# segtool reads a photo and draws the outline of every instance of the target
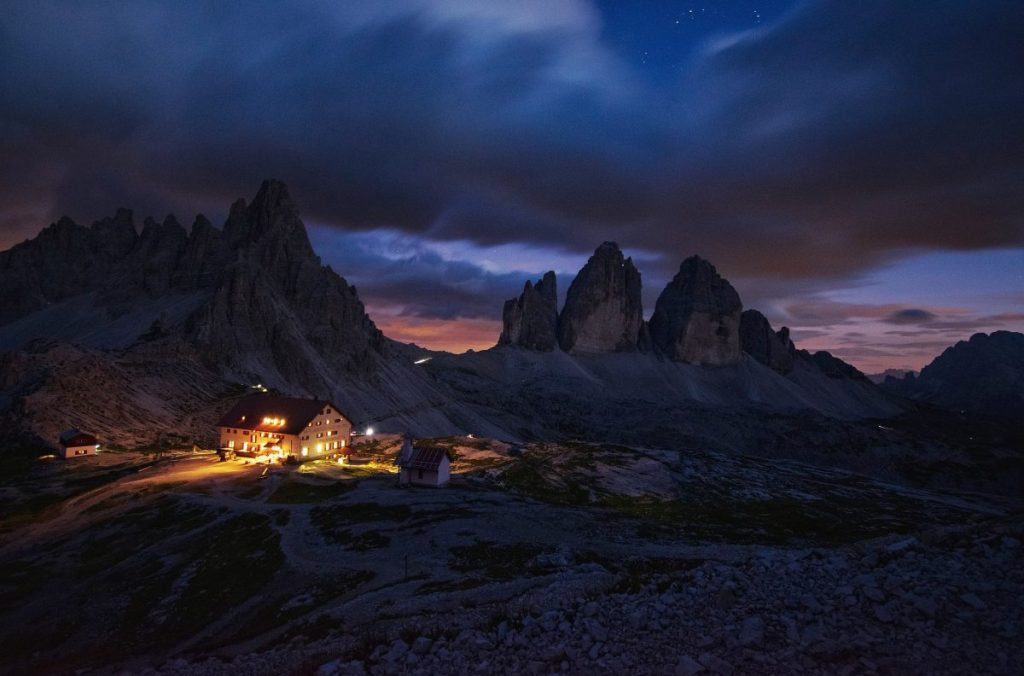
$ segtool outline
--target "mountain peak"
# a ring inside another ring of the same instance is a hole
[[[641,276],[631,260],[625,258],[615,242],[604,242],[598,247],[570,285],[558,325],[559,344],[564,352],[591,354],[636,351],[642,347],[643,320],[641,298]]]
[[[251,204],[240,198],[232,206],[224,230],[225,239],[232,248],[263,240],[275,243],[273,249],[286,249],[290,259],[315,257],[305,227],[300,218],[298,210],[292,199],[285,183],[277,180],[264,180]]]
[[[280,180],[268,179],[263,181],[250,207],[250,211],[255,211],[259,213],[275,214],[281,211],[285,211],[294,214],[297,210],[292,200],[286,184]]]
[[[740,320],[742,305],[738,294],[728,281],[721,277],[711,263],[698,256],[692,256],[681,262],[679,271],[659,296],[650,323],[651,336],[655,344],[673,360],[702,365],[723,365],[738,362],[741,356],[740,335]]]
[[[538,351],[552,351],[557,344],[557,301],[556,278],[554,271],[549,271],[535,284],[527,280],[521,296],[506,301],[503,310],[503,328],[498,345],[515,345]]]

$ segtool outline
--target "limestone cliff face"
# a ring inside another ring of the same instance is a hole
[[[513,345],[537,351],[553,351],[557,345],[557,300],[556,277],[554,271],[549,271],[534,285],[528,280],[520,297],[505,301],[503,312],[503,328],[498,345]]]
[[[234,372],[258,374],[262,370],[276,370],[286,381],[303,384],[315,392],[330,392],[341,384],[330,381],[330,374],[367,374],[373,371],[386,346],[382,335],[367,315],[355,289],[315,256],[302,222],[284,184],[267,180],[249,206],[241,199],[233,205],[223,233],[224,244],[234,254],[209,302],[195,322],[194,338],[205,355]]]
[[[662,352],[673,360],[699,365],[724,365],[736,363],[741,359],[740,330],[741,301],[735,289],[719,275],[712,264],[696,255],[683,261],[677,274],[660,295],[650,322],[650,332],[653,343]]]
[[[170,214],[160,222],[147,218],[138,233],[130,211],[122,209],[115,216],[84,227],[65,217],[42,231],[39,236],[0,254],[0,327],[66,301],[84,307],[83,331],[49,336],[78,342],[81,333],[91,335],[122,316],[134,327],[116,331],[116,347],[126,347],[155,327],[192,343],[203,358],[237,380],[278,374],[281,386],[292,384],[314,394],[329,395],[339,387],[341,375],[373,373],[386,347],[383,337],[366,314],[355,290],[316,256],[285,184],[266,180],[250,205],[241,199],[233,205],[223,231],[214,228],[205,217],[197,216],[189,232]],[[62,323],[50,317],[42,328]],[[62,315],[77,310],[58,308]]]
[[[631,259],[624,257],[617,244],[605,241],[595,252],[570,285],[565,304],[558,320],[558,341],[563,351],[575,354],[594,354],[635,351],[643,347],[643,316],[641,298],[641,276]]]
[[[766,317],[756,310],[750,309],[744,311],[741,316],[740,329],[740,339],[742,350],[761,363],[782,374],[787,374],[793,370],[795,355],[795,350],[789,338],[789,330],[785,326],[778,332],[774,332]]]
[[[132,251],[139,241],[130,210],[120,209],[114,217],[98,221],[90,227],[82,226],[67,217],[63,217],[43,230],[36,238],[23,242],[0,254],[0,325],[76,295],[103,288],[111,277],[111,273]]]

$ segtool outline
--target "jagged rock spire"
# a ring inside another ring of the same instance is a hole
[[[742,350],[761,363],[782,374],[787,374],[793,370],[795,355],[795,349],[789,337],[789,329],[785,326],[776,333],[765,316],[757,310],[749,309],[742,312],[740,326],[740,341]]]
[[[681,263],[679,271],[659,296],[650,323],[650,335],[656,347],[673,360],[700,365],[724,365],[738,362],[741,356],[739,333],[742,304],[738,294],[728,281],[721,277],[711,263],[698,256],[692,256]]]
[[[265,180],[251,203],[247,204],[244,199],[239,199],[232,205],[224,230],[225,241],[233,248],[259,241],[274,240],[280,253],[292,258],[303,258],[314,254],[304,225],[300,219],[298,209],[292,200],[286,184],[277,180]],[[268,264],[280,261],[263,261]]]
[[[554,271],[549,271],[534,285],[530,281],[526,282],[522,293],[519,297],[506,301],[503,310],[503,328],[498,345],[512,345],[538,351],[551,351],[557,346],[557,300],[556,277]]]
[[[615,242],[605,242],[599,246],[569,287],[566,302],[558,321],[558,341],[563,351],[581,354],[593,354],[634,351],[642,347],[643,319],[641,296],[641,276],[630,258],[625,258]]]

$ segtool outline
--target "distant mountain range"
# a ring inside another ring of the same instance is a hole
[[[903,369],[891,368],[878,373],[866,374],[869,380],[876,384],[881,384],[889,377],[900,379],[910,374],[917,375],[919,372],[912,369]]]
[[[945,408],[999,416],[1012,416],[1024,421],[1024,334],[1006,331],[997,331],[990,334],[979,333],[948,348],[917,375],[912,372],[899,377],[889,376],[883,382],[884,389],[912,399],[924,401]]]
[[[97,433],[106,443],[128,447],[210,441],[215,419],[239,396],[257,384],[291,394],[329,398],[360,423],[387,430],[439,435],[469,432],[509,440],[577,437],[645,444],[692,444],[758,454],[818,457],[828,448],[840,454],[852,435],[864,435],[863,448],[874,448],[875,428],[855,421],[898,415],[912,406],[904,397],[956,405],[950,390],[979,391],[939,362],[921,373],[921,387],[889,383],[881,389],[856,369],[826,352],[797,351],[786,328],[776,331],[759,311],[743,308],[739,295],[706,259],[689,257],[659,296],[649,322],[643,320],[641,273],[613,242],[603,243],[571,282],[563,308],[557,308],[557,276],[551,271],[503,305],[503,329],[493,349],[461,355],[433,352],[387,339],[368,317],[355,289],[317,257],[285,184],[267,180],[250,203],[238,199],[221,230],[199,215],[187,231],[172,215],[159,222],[147,218],[137,230],[130,210],[84,227],[65,217],[0,256],[0,414],[7,438],[30,444],[50,443],[64,428],[75,427]],[[979,372],[1001,362],[1007,371],[1004,384],[1019,383],[1020,360],[1001,336],[991,345],[978,341],[964,367]],[[981,408],[1006,400],[992,396]]]

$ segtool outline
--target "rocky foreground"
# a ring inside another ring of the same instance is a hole
[[[452,640],[417,637],[411,645],[399,639],[375,649],[366,662],[329,662],[317,674],[370,673],[647,673],[651,674],[816,673],[839,674],[870,673],[1020,673],[1024,666],[1020,645],[1024,581],[1019,538],[978,531],[946,535],[926,544],[912,538],[848,551],[771,551],[736,564],[704,563],[690,571],[651,576],[639,590],[599,595],[580,593],[578,576],[568,575],[537,595],[524,599],[493,629],[465,628]]]
[[[255,597],[173,650],[126,661],[112,672],[163,674],[623,674],[1018,674],[1024,669],[1021,628],[1024,624],[1024,520],[1011,502],[903,489],[844,473],[694,452],[679,454],[608,446],[560,445],[516,450],[482,444],[461,448],[451,489],[407,492],[365,474],[355,490],[308,506],[284,503],[276,496],[295,487],[286,475],[264,485],[262,498],[230,488],[231,506],[272,515],[286,562],[271,587],[254,587]],[[316,570],[343,582],[325,598],[316,578],[299,577]],[[355,566],[366,571],[350,590],[343,576]],[[280,621],[260,624],[270,602]]]
[[[424,617],[421,632],[407,625],[401,638],[358,648],[358,658],[346,653],[315,668],[316,674],[557,673],[728,674],[755,673],[860,674],[888,673],[915,674],[1015,674],[1024,669],[1021,641],[1024,577],[1019,523],[986,524],[934,533],[924,539],[900,538],[835,551],[812,549],[781,551],[769,548],[741,561],[698,563],[690,570],[661,573],[648,569],[629,581],[637,588],[598,590],[611,575],[599,565],[570,565],[547,585],[507,604],[501,613],[488,616],[482,625],[478,611]],[[158,673],[190,674],[215,672],[268,673],[294,665],[295,655],[287,646],[224,664],[173,662]]]

